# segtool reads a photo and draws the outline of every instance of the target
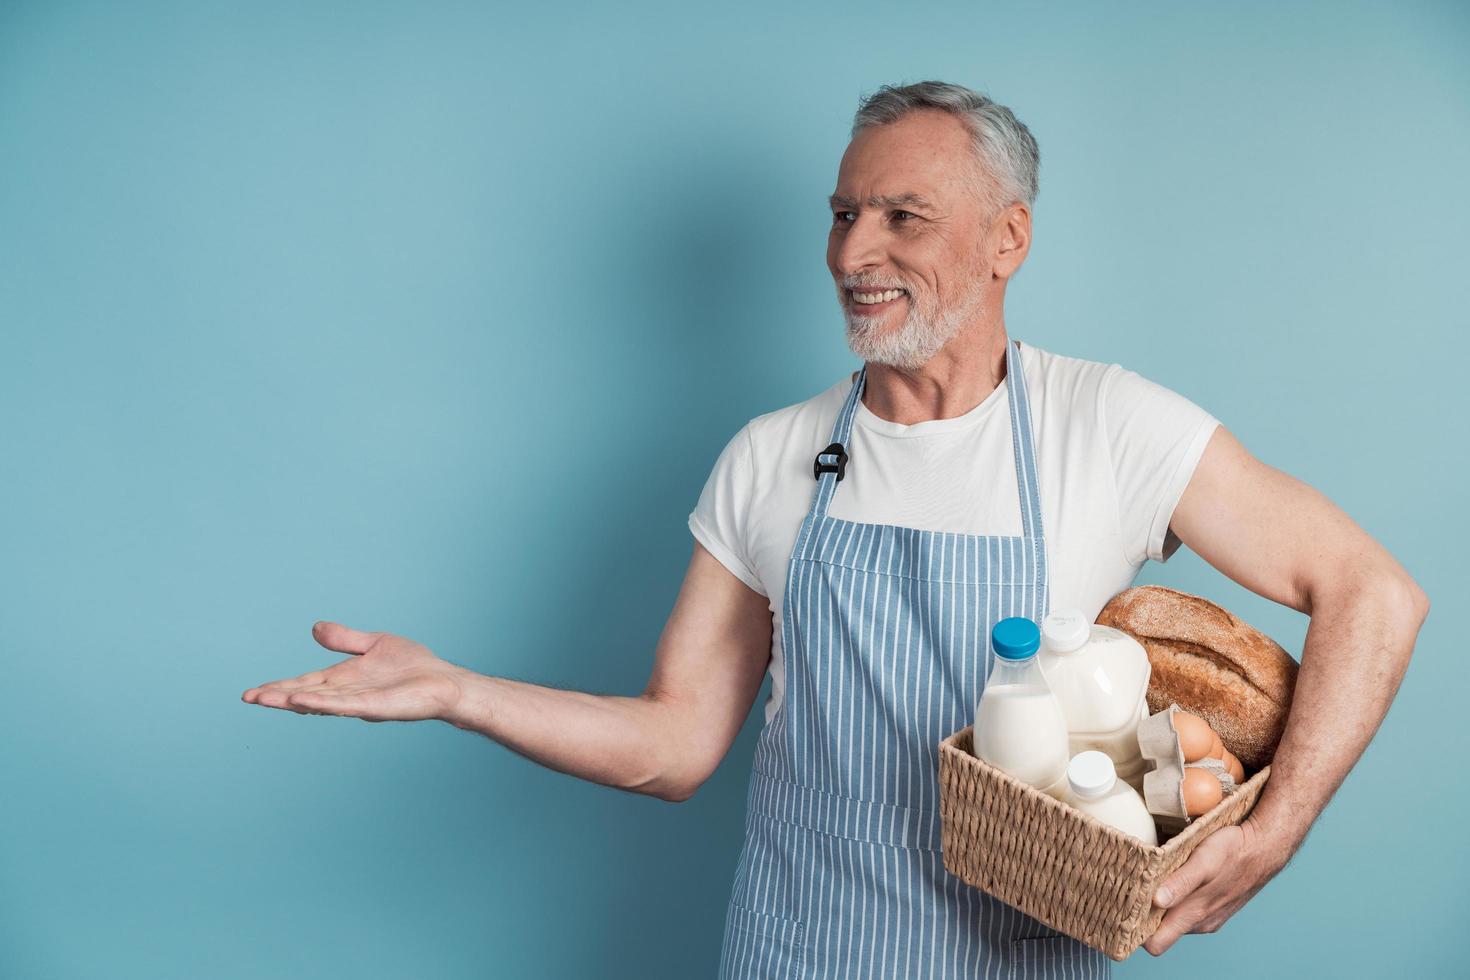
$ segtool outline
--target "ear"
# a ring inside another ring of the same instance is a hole
[[[992,229],[996,236],[996,243],[992,266],[993,273],[997,278],[1008,279],[1019,269],[1028,254],[1031,237],[1031,214],[1028,206],[1021,202],[1013,202],[1000,213],[992,224]]]

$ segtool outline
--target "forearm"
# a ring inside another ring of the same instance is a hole
[[[1315,589],[1310,599],[1310,621],[1288,721],[1272,762],[1271,777],[1250,822],[1269,838],[1267,842],[1284,865],[1376,732],[1401,682],[1428,606],[1421,593],[1408,577],[1386,572],[1341,579],[1332,587]]]
[[[675,729],[675,714],[670,706],[652,697],[603,696],[552,688],[480,674],[461,667],[455,675],[462,693],[456,704],[447,709],[442,719],[462,729],[478,732],[538,764],[589,781],[677,802],[691,793],[673,760],[679,742]]]

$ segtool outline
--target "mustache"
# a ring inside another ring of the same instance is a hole
[[[911,292],[904,283],[885,283],[868,280],[850,279],[845,279],[840,282],[841,289],[856,291],[882,291],[890,289],[900,289],[906,292]]]

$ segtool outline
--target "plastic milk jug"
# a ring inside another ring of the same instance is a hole
[[[1147,845],[1156,846],[1158,842],[1155,823],[1142,798],[1130,785],[1116,779],[1112,760],[1104,753],[1097,751],[1085,751],[1071,758],[1067,771],[1070,792],[1066,802],[1101,821],[1137,838]]]
[[[1040,645],[1040,632],[1036,623],[1020,616],[1000,620],[990,634],[994,659],[975,712],[974,745],[976,755],[1010,775],[1063,801],[1067,794],[1068,737],[1065,717],[1041,670],[1036,655]]]
[[[1069,755],[1091,750],[1104,751],[1113,761],[1117,776],[1141,793],[1145,763],[1137,739],[1138,722],[1149,715],[1146,697],[1151,668],[1146,651],[1135,639],[1119,630],[1089,622],[1080,610],[1058,610],[1048,615],[1040,626],[1043,640],[1038,662],[1050,687],[1061,706],[1069,731]]]

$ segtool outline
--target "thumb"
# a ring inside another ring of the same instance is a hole
[[[381,637],[382,633],[360,631],[329,621],[318,621],[313,627],[313,635],[319,644],[330,650],[357,655],[364,653]]]
[[[1182,867],[1167,878],[1155,893],[1154,904],[1161,908],[1169,908],[1177,904],[1217,875],[1223,865],[1228,845],[1224,838],[1213,840],[1216,835],[1212,834],[1200,843]]]

